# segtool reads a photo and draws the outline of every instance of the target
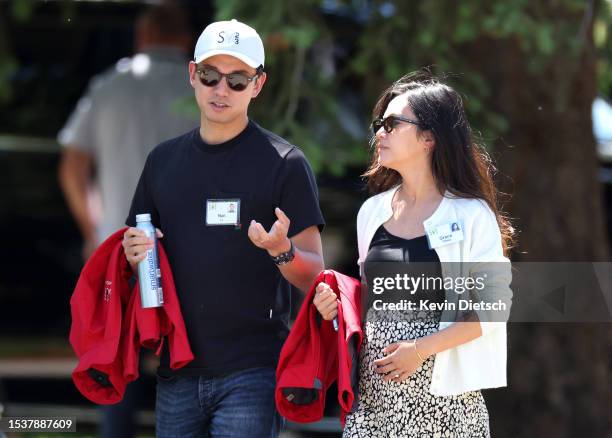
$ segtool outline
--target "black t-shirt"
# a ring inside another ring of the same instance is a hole
[[[259,221],[268,232],[276,220],[275,207],[280,207],[290,219],[289,238],[314,225],[322,229],[324,222],[319,206],[317,186],[311,169],[301,150],[250,121],[246,128],[236,137],[222,144],[212,145],[204,143],[197,129],[159,145],[149,154],[135,193],[126,223],[134,227],[136,214],[150,213],[154,225],[165,233],[162,241],[172,268],[177,292],[190,343],[195,359],[185,367],[172,373],[184,375],[220,375],[247,368],[276,365],[281,346],[287,335],[290,304],[290,285],[282,276],[266,251],[253,245],[246,234],[252,219]],[[211,200],[236,203],[231,209],[238,209],[239,225],[207,225],[207,204],[210,209]],[[168,350],[163,348],[159,374],[169,374]]]

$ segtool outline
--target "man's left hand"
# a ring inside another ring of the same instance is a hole
[[[260,248],[267,250],[271,256],[276,256],[290,250],[291,246],[291,242],[287,236],[290,224],[290,220],[281,209],[277,207],[275,211],[277,218],[268,233],[259,222],[252,220],[249,226],[248,235],[253,244]]]

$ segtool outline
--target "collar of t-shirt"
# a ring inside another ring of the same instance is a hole
[[[223,143],[213,144],[206,143],[202,138],[200,134],[199,127],[193,131],[193,141],[197,148],[206,153],[219,153],[228,151],[247,140],[247,138],[256,130],[255,123],[249,120],[247,126],[235,137]]]

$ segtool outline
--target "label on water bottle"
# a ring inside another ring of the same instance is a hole
[[[153,248],[148,250],[144,259],[138,265],[138,277],[139,281],[141,302],[142,308],[160,307],[163,303],[163,295],[161,289],[161,272],[159,266],[158,256],[156,247],[157,243],[155,235],[155,229],[150,221],[145,219],[150,219],[149,215],[144,214],[137,216],[137,228],[144,231],[148,238],[152,240],[154,244]]]

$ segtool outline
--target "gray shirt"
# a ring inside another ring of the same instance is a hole
[[[192,129],[199,124],[197,111],[189,111],[190,104],[194,102],[193,90],[189,83],[187,59],[181,51],[172,48],[158,47],[118,61],[115,66],[92,79],[86,93],[80,100],[58,137],[58,142],[65,147],[74,147],[92,154],[97,166],[97,176],[102,200],[103,212],[97,238],[101,241],[122,226],[129,209],[132,197],[148,153],[158,144]]]

